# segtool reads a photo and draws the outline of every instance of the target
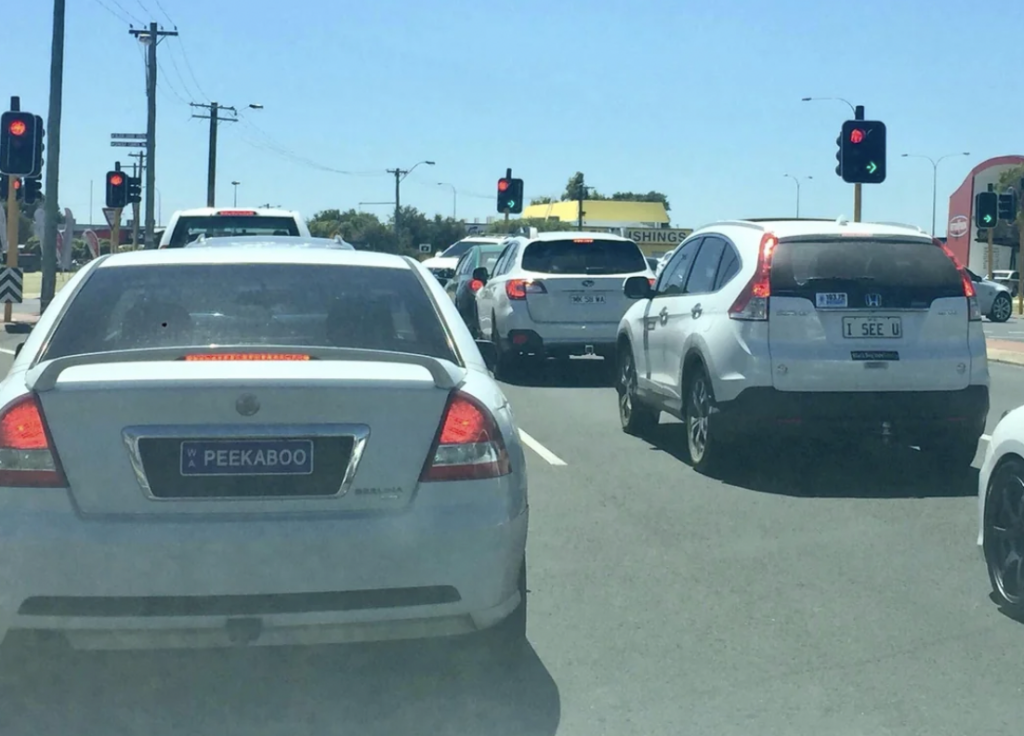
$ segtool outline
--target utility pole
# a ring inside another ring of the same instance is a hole
[[[237,110],[233,107],[223,106],[216,102],[211,102],[210,104],[190,103],[192,107],[207,109],[210,115],[192,115],[193,119],[210,119],[208,172],[207,195],[207,207],[215,207],[216,168],[217,152],[217,135],[219,122],[237,122]],[[219,112],[226,110],[232,112],[236,117],[220,117]]]
[[[584,203],[586,195],[586,188],[583,177],[581,173],[577,194],[578,208],[577,229],[582,232],[584,225]]]
[[[148,99],[146,154],[148,164],[146,168],[145,197],[146,203],[145,247],[155,248],[155,169],[156,121],[157,57],[157,47],[162,37],[179,35],[177,31],[160,30],[156,22],[151,22],[147,29],[130,29],[129,33],[134,36],[141,42],[148,43],[147,66],[147,101]]]
[[[40,315],[45,310],[56,294],[57,252],[56,247],[59,191],[60,136],[61,130],[65,18],[65,0],[54,0],[51,58],[49,108],[47,122],[48,151],[46,161],[45,197],[44,208],[45,222],[41,250],[41,264]],[[16,254],[18,245],[16,237],[9,246]]]
[[[420,165],[425,164],[431,166],[435,165],[435,161],[425,160],[419,162],[407,170],[403,170],[397,167],[394,169],[389,169],[385,172],[395,176],[395,192],[394,231],[397,237],[399,232],[400,208],[400,187],[401,181]]]

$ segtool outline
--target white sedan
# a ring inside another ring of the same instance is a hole
[[[1005,414],[991,435],[980,472],[978,493],[979,509],[979,525],[978,544],[982,548],[995,598],[1001,606],[1024,616],[1024,407],[1020,407]]]
[[[74,648],[132,648],[324,643],[471,634],[506,653],[526,640],[527,479],[523,451],[508,402],[489,372],[482,353],[438,281],[412,259],[376,253],[331,249],[184,248],[116,254],[91,262],[61,290],[19,352],[0,390],[0,636],[21,629],[56,631]]]

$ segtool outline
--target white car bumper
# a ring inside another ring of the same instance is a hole
[[[528,511],[509,519],[507,499],[491,493],[467,501],[466,493],[452,493],[465,504],[414,504],[407,513],[384,516],[254,519],[83,518],[75,511],[64,490],[5,489],[0,496],[0,638],[10,629],[59,630],[75,648],[205,647],[238,644],[301,644],[409,638],[468,633],[496,624],[519,605],[517,579],[526,544]]]

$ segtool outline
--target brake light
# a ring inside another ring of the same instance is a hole
[[[652,278],[648,278],[648,280],[652,289],[653,289],[656,282],[656,278],[650,277]]]
[[[471,292],[475,293],[481,289],[484,285],[482,281],[478,279],[473,279],[469,285]]]
[[[304,354],[251,353],[225,353],[223,354],[192,354],[184,356],[187,362],[211,361],[309,361],[311,356]]]
[[[0,487],[66,487],[67,483],[52,445],[42,412],[36,396],[31,395],[18,398],[0,412]]]
[[[511,279],[506,282],[505,287],[507,298],[511,300],[525,300],[528,293],[535,293],[542,294],[547,292],[542,282],[519,279]]]
[[[592,243],[595,241],[591,238],[589,239],[587,238],[576,238],[578,239],[573,239],[573,241],[571,242],[578,243]]]
[[[477,400],[466,393],[456,390],[450,396],[438,434],[420,477],[420,482],[475,480],[500,477],[511,473],[511,465],[507,450],[499,429],[491,413]]]
[[[224,210],[217,212],[217,216],[254,216],[257,214],[256,211],[248,210]]]
[[[768,319],[768,303],[770,295],[770,274],[772,258],[778,240],[773,233],[765,233],[760,241],[756,266],[753,276],[743,289],[729,310],[729,318],[741,320],[763,321]]]
[[[946,256],[952,260],[960,275],[965,297],[968,299],[968,315],[969,321],[982,321],[982,316],[979,304],[977,298],[976,290],[966,270],[961,264],[953,252],[949,249],[945,243],[937,239],[933,239],[933,242],[942,249]]]

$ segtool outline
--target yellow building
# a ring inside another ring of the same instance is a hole
[[[584,228],[667,228],[671,222],[663,204],[659,202],[640,202],[605,200],[584,200],[583,205],[584,214],[583,221]],[[531,205],[523,209],[521,218],[554,219],[568,223],[577,224],[579,203],[575,201],[559,201],[546,204]]]

